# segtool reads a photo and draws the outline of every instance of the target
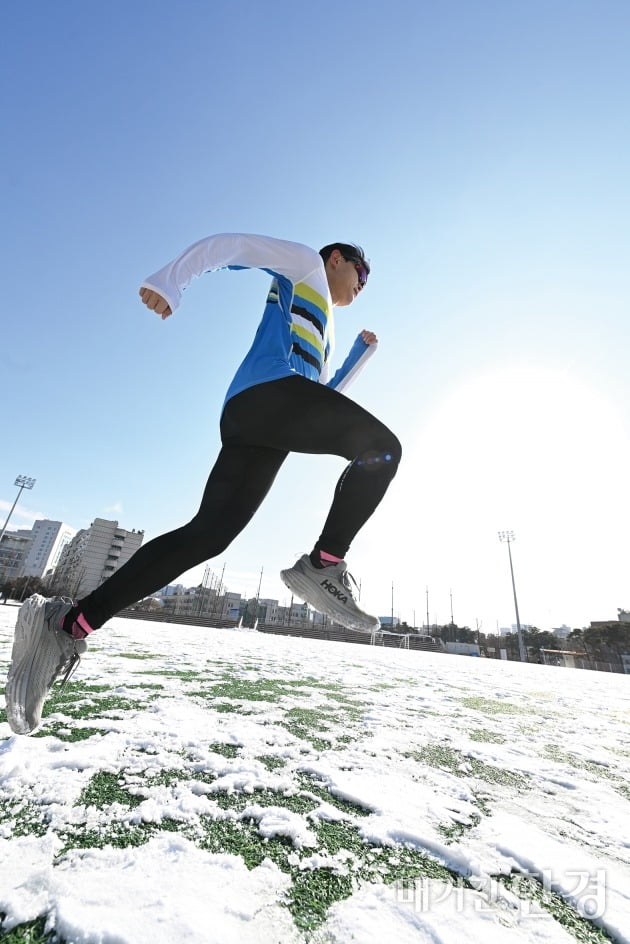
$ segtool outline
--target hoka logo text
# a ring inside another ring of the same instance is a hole
[[[344,594],[342,590],[326,579],[319,584],[325,589],[332,595],[336,597],[339,601],[343,603],[347,603],[347,595]]]

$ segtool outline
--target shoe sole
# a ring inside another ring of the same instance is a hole
[[[8,675],[5,693],[7,720],[12,731],[17,734],[29,735],[41,722],[41,710],[64,659],[54,631],[45,628],[47,598],[35,594],[21,606],[16,624],[11,666]],[[38,692],[37,702],[32,701],[32,691]],[[31,705],[27,703],[31,692]]]
[[[370,635],[380,630],[380,621],[370,623],[358,616],[354,616],[331,596],[326,596],[314,586],[312,581],[298,570],[292,568],[280,572],[281,578],[290,591],[312,606],[319,612],[326,615],[348,629],[357,632]]]
[[[45,614],[45,599],[37,596],[28,600],[20,608],[16,624],[10,669],[8,675],[5,693],[7,719],[12,732],[19,734],[29,734],[34,727],[27,721],[25,703],[29,684],[39,647],[33,644],[37,634],[41,635]]]

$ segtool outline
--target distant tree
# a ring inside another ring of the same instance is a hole
[[[24,576],[5,580],[0,585],[0,591],[5,599],[11,599],[21,601],[34,594],[38,594],[48,597],[53,596],[58,594],[58,590],[47,581],[43,581],[41,578]]]
[[[524,640],[526,647],[538,651],[542,648],[549,649],[557,649],[561,648],[560,640],[551,631],[542,631],[535,627],[531,627],[523,632]]]
[[[477,634],[468,627],[460,627],[456,624],[451,623],[440,626],[432,627],[432,635],[438,636],[445,642],[451,642],[474,643],[477,641]]]
[[[493,648],[495,657],[499,657],[500,650],[505,650],[508,660],[513,661],[520,661],[517,633],[509,633],[504,635],[492,634],[481,634],[480,642],[487,654],[493,655],[487,651]]]
[[[597,655],[603,657],[603,661],[609,661],[611,656],[620,661],[621,653],[630,653],[630,624],[617,621],[612,621],[594,627],[590,627],[583,632],[583,638],[587,647]]]

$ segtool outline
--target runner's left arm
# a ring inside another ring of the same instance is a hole
[[[326,364],[319,381],[342,393],[351,384],[361,371],[370,357],[375,353],[379,342],[373,332],[364,330],[359,334],[351,348],[347,357],[331,379],[326,379]]]

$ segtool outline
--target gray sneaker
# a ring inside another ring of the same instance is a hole
[[[63,618],[72,606],[72,601],[66,598],[47,599],[36,593],[24,602],[19,611],[16,623],[11,665],[8,674],[5,694],[7,718],[12,731],[18,734],[29,734],[40,724],[43,705],[57,677],[65,670],[64,685],[88,646],[84,640],[75,640],[60,628]]]
[[[362,611],[357,604],[351,586],[352,577],[348,573],[345,561],[319,569],[314,567],[309,556],[304,554],[293,567],[282,571],[280,575],[284,583],[295,595],[335,621],[349,629],[370,634],[379,630],[381,620]]]

